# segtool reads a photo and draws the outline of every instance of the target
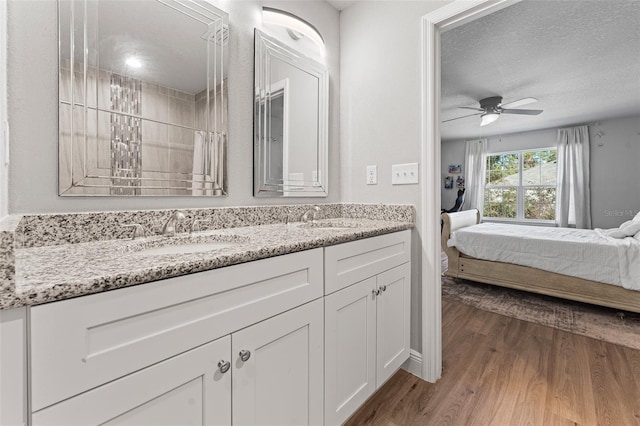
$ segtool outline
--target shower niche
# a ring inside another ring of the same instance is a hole
[[[59,0],[59,195],[64,196],[224,196],[227,191],[226,167],[227,131],[227,45],[229,34],[228,15],[208,2],[191,0],[163,0],[139,2],[100,0],[87,1]]]

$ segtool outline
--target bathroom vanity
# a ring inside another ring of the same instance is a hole
[[[2,372],[16,369],[22,347],[24,397],[18,392],[2,402],[25,403],[21,409],[31,425],[148,424],[178,424],[182,425],[229,424],[330,425],[342,423],[409,358],[411,271],[411,223],[359,219],[331,219],[312,224],[276,224],[205,231],[207,238],[225,236],[234,244],[213,252],[182,255],[154,255],[152,262],[165,275],[146,274],[147,284],[117,287],[107,276],[102,279],[111,284],[94,292],[91,285],[62,290],[60,284],[42,287],[39,304],[2,311],[3,345],[10,336],[20,337],[15,321],[4,321],[15,313],[23,313],[23,344],[16,340],[12,357],[2,357]],[[121,240],[67,245],[83,251],[87,263],[98,251],[106,257],[123,250],[144,270],[148,258],[139,241]],[[61,246],[30,249],[29,256],[54,254]],[[178,276],[167,273],[169,264],[173,264]],[[20,256],[17,250],[17,274],[20,279]],[[192,273],[185,273],[185,265],[191,265]],[[108,268],[109,258],[101,261]]]
[[[117,424],[231,424],[232,417],[239,424],[303,424],[307,418],[316,424],[322,423],[322,355],[323,339],[322,308],[322,248],[164,280],[154,283],[38,306],[31,309],[31,367],[33,425],[72,424],[82,425],[101,424],[118,419]]]

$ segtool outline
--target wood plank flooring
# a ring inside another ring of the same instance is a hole
[[[346,424],[350,426],[357,425],[578,425],[640,425],[640,351],[480,310],[466,305],[443,301],[443,375],[436,384],[425,382],[402,370],[395,374]]]

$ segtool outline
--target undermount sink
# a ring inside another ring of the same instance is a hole
[[[199,235],[197,236],[173,237],[166,237],[140,242],[131,246],[131,250],[140,255],[147,255],[151,256],[158,255],[176,255],[201,253],[229,248],[237,246],[248,242],[248,238],[234,235]]]
[[[299,228],[308,229],[327,229],[342,230],[359,228],[361,225],[357,223],[349,222],[327,221],[318,221],[312,222],[302,223],[298,225]]]
[[[238,245],[238,243],[225,242],[227,243],[196,243],[172,245],[168,245],[160,247],[142,249],[138,253],[146,255],[156,255],[179,254],[188,254],[204,252],[222,249]]]

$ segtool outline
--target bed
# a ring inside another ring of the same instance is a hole
[[[480,215],[476,209],[455,213],[443,213],[442,248],[448,259],[448,269],[445,276],[501,286],[634,312],[640,313],[640,240],[633,238],[613,238],[601,230],[578,230],[574,229],[495,224],[480,224]]]

